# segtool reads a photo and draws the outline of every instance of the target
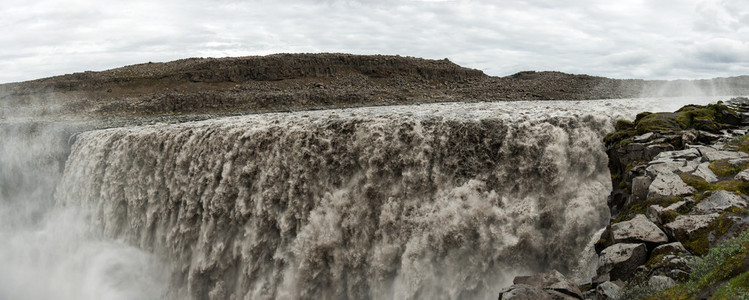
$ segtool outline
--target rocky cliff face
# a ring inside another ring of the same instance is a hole
[[[370,56],[339,54],[280,54],[260,57],[222,58],[193,58],[164,63],[148,63],[99,72],[85,72],[18,83],[0,85],[0,118],[31,112],[38,116],[128,116],[178,115],[200,113],[224,114],[233,113],[294,110],[376,105],[426,103],[453,101],[473,101],[625,98],[644,96],[668,96],[714,94],[749,94],[749,77],[742,77],[697,81],[663,81],[619,80],[583,75],[574,75],[557,72],[523,72],[505,77],[490,77],[477,70],[461,67],[447,60],[432,60],[395,56]]]

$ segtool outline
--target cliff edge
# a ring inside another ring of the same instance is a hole
[[[622,80],[584,75],[575,75],[558,72],[521,72],[507,77],[491,77],[478,70],[461,67],[447,60],[433,60],[399,56],[332,54],[279,54],[275,55],[229,58],[192,58],[163,63],[147,63],[98,72],[84,72],[23,82],[0,84],[0,118],[16,115],[49,116],[126,117],[163,116],[198,114],[222,114],[381,105],[428,103],[454,101],[559,100],[573,100],[638,97],[643,95],[676,96],[684,94],[749,94],[749,76],[697,81],[668,81]]]

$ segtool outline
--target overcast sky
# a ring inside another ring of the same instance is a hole
[[[438,59],[447,58],[463,66],[479,69],[490,75],[503,76],[526,70],[552,70],[620,78],[668,79],[687,78],[708,78],[749,74],[749,0],[575,0],[569,1],[551,0],[508,1],[470,0],[439,1],[351,0],[196,1],[192,0],[106,1],[2,0],[0,4],[0,83],[27,80],[89,70],[95,71],[151,61],[160,62],[192,57],[215,57],[261,55],[276,53],[340,52],[358,54],[387,54]]]

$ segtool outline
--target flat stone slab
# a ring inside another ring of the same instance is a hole
[[[651,139],[654,135],[654,133],[652,132],[647,132],[647,133],[637,136],[634,137],[633,140],[636,143],[644,143]]]
[[[611,232],[615,243],[635,243],[639,242],[652,243],[664,243],[668,242],[668,237],[657,225],[652,222],[644,215],[638,214],[632,220],[616,223],[611,225]]]
[[[660,175],[665,175],[672,174],[677,171],[684,167],[685,163],[682,161],[680,162],[668,160],[663,160],[659,161],[654,161],[649,163],[646,169],[647,174],[653,178],[654,178]]]
[[[689,149],[674,151],[668,151],[662,152],[655,156],[653,160],[655,161],[666,160],[692,160],[697,158],[701,156],[701,153],[697,149]]]
[[[736,159],[749,157],[749,154],[743,152],[733,151],[722,151],[707,151],[703,153],[703,161],[714,161],[726,159]]]
[[[747,207],[747,202],[743,197],[733,192],[722,190],[714,191],[709,197],[708,197],[699,202],[691,211],[695,214],[701,214],[720,213],[732,207]]]
[[[650,185],[648,192],[648,197],[657,196],[683,196],[692,194],[697,191],[692,187],[686,184],[678,175],[672,173],[670,174],[661,174],[656,177]]]

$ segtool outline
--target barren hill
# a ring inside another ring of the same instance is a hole
[[[664,96],[693,93],[749,94],[749,76],[697,81],[663,81],[621,80],[556,72],[523,72],[505,77],[491,77],[478,70],[461,67],[447,60],[432,60],[397,56],[333,54],[278,54],[277,55],[229,58],[193,58],[163,63],[147,63],[98,72],[84,72],[23,82],[0,85],[0,117],[21,112],[39,115],[142,116],[205,113],[230,113],[309,109],[354,106],[422,103],[452,101],[491,101],[514,100],[589,99],[638,97],[644,94]]]

